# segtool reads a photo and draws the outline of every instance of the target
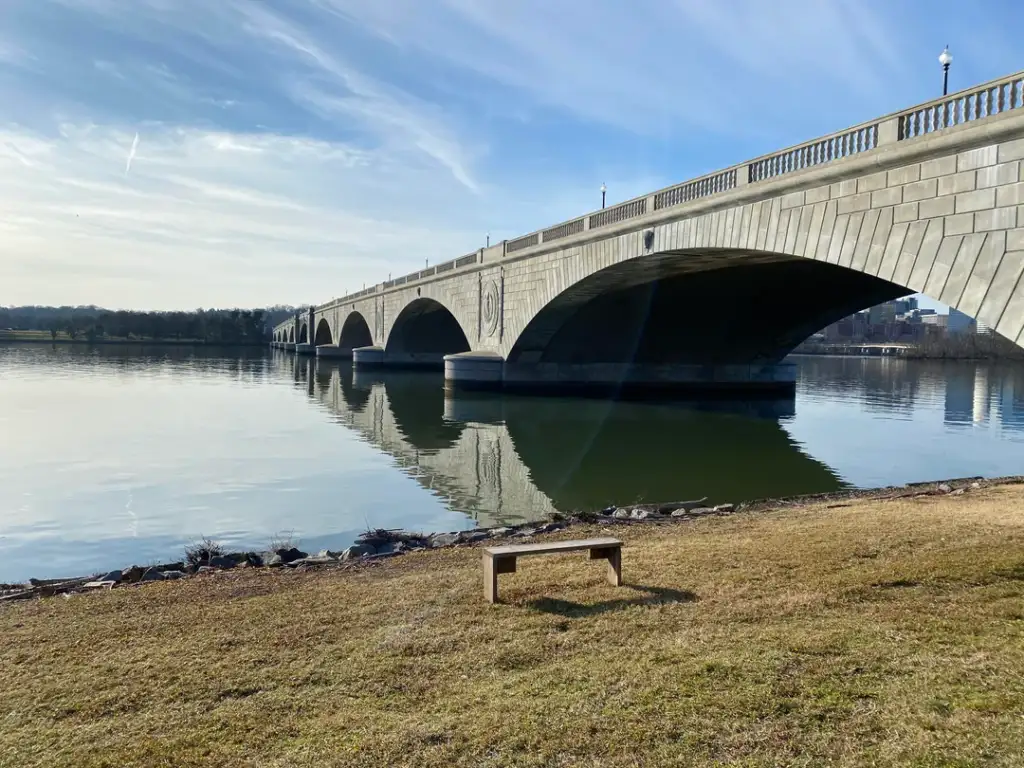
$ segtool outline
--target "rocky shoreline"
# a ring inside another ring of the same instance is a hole
[[[372,566],[386,559],[417,551],[477,545],[482,542],[527,540],[582,524],[611,526],[645,524],[678,524],[708,517],[791,508],[833,501],[832,506],[845,506],[852,502],[939,495],[960,495],[985,487],[1024,483],[1024,475],[988,479],[973,477],[871,489],[859,489],[708,506],[707,498],[659,504],[638,504],[595,511],[553,515],[545,522],[491,528],[429,534],[414,533],[398,529],[375,529],[360,535],[352,545],[341,551],[322,550],[312,555],[290,545],[263,552],[222,552],[213,543],[189,548],[184,560],[142,567],[138,565],[84,577],[57,579],[31,579],[25,584],[0,584],[0,602],[24,600],[135,586],[164,581],[203,576],[241,568],[291,569],[300,570],[319,568],[351,569]]]

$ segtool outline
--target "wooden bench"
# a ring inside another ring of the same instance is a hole
[[[525,544],[486,548],[483,552],[484,594],[489,603],[497,602],[497,578],[499,574],[517,572],[517,557],[589,550],[589,558],[593,560],[602,559],[608,561],[607,580],[614,586],[622,586],[621,567],[621,541],[613,538],[597,538],[585,540],[563,541],[540,544]]]

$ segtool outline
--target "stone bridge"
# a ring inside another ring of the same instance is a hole
[[[807,336],[846,314],[916,291],[959,309],[1020,344],[1024,327],[1024,289],[1019,284],[1024,258],[1024,73],[1018,73],[540,230],[316,306],[274,329],[274,342],[302,353],[352,357],[355,366],[443,366],[448,388],[561,389],[697,388],[793,389],[793,368],[782,361]]]
[[[725,413],[643,403],[610,405],[598,400],[577,401],[569,412],[559,400],[462,393],[447,396],[437,385],[437,375],[359,369],[346,362],[275,354],[271,364],[282,375],[289,376],[317,404],[371,445],[393,457],[398,468],[422,486],[485,527],[542,518],[552,511],[593,510],[615,503],[707,497],[714,501],[736,501],[736,472],[743,472],[746,485],[766,497],[837,490],[843,483],[830,468],[804,453],[780,424],[780,419],[792,415],[793,401],[722,403]],[[653,434],[648,426],[654,418],[664,427]],[[737,412],[759,418],[734,418]],[[682,439],[698,432],[700,440]]]

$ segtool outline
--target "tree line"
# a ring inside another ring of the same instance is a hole
[[[272,307],[253,309],[198,309],[190,311],[154,311],[110,310],[94,306],[57,307],[39,306],[0,307],[0,330],[49,332],[53,339],[65,334],[72,339],[101,340],[140,339],[171,340],[217,344],[249,344],[264,343],[271,338],[273,327],[296,313],[300,308],[279,305]]]
[[[1024,349],[997,333],[989,331],[981,333],[947,333],[934,337],[927,338],[916,344],[914,350],[907,353],[907,357],[922,357],[936,359],[1024,359]]]

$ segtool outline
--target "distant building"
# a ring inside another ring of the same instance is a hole
[[[911,313],[918,309],[918,300],[914,297],[905,297],[907,298],[895,300],[890,302],[894,308],[895,314],[900,315],[906,315]]]
[[[968,315],[954,308],[950,308],[947,325],[947,329],[949,333],[976,333],[976,323],[974,319]]]
[[[868,321],[869,325],[884,325],[895,321],[897,313],[897,304],[902,302],[891,301],[871,307],[868,311]]]

